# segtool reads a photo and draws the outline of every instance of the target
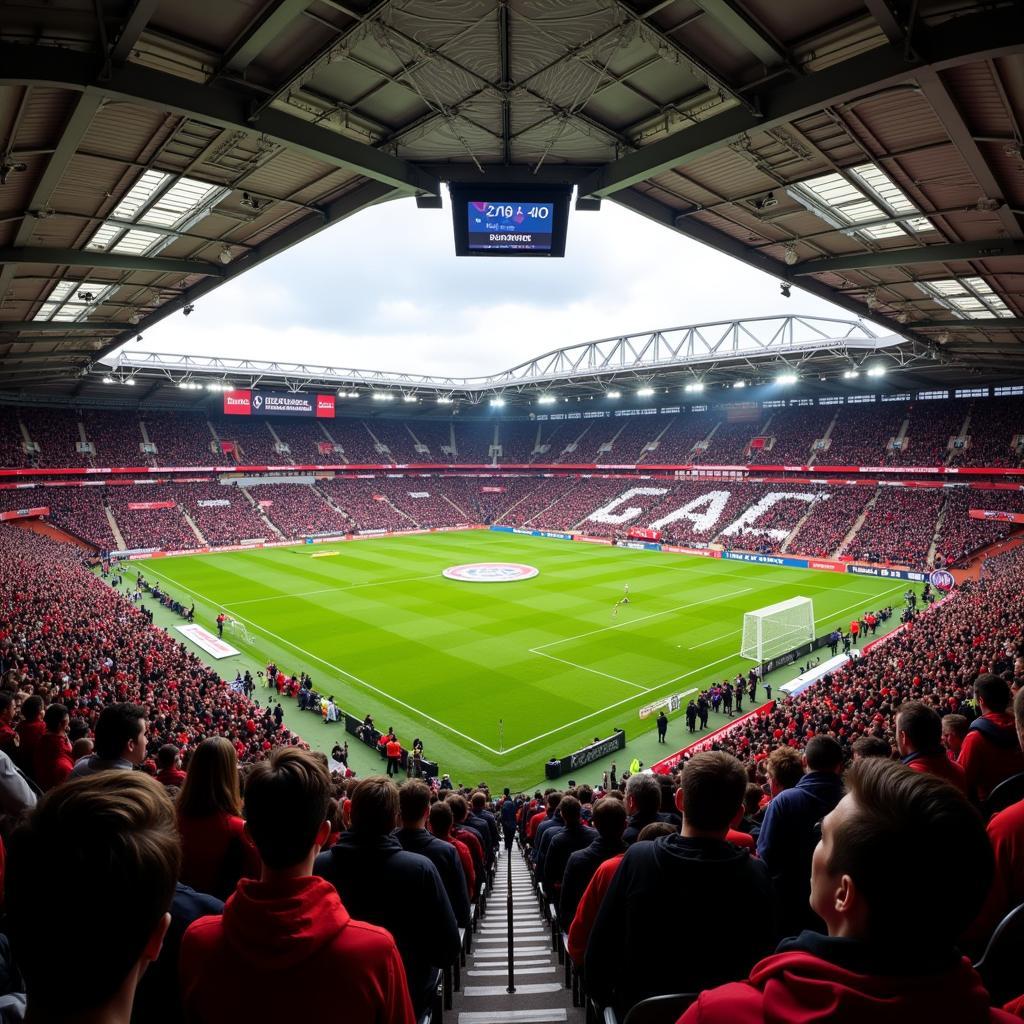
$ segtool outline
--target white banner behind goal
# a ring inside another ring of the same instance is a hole
[[[815,635],[814,613],[812,599],[804,597],[795,597],[745,614],[740,656],[760,663],[775,657],[814,639]]]

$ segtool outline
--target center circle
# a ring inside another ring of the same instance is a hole
[[[527,564],[500,562],[481,562],[453,566],[443,570],[443,576],[458,581],[480,583],[503,583],[519,581],[537,576],[540,570]]]

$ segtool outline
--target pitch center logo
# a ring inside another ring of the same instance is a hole
[[[459,581],[481,583],[507,583],[536,577],[540,571],[536,568],[525,564],[497,562],[482,562],[453,566],[443,570],[443,577]]]

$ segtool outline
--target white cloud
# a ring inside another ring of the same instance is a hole
[[[791,300],[781,298],[777,280],[607,202],[599,213],[571,213],[566,257],[562,260],[469,258],[454,257],[450,211],[419,211],[410,199],[376,206],[301,244],[201,299],[189,320],[175,314],[147,331],[143,342],[130,345],[152,351],[300,361],[314,364],[470,376],[496,372],[552,349],[599,338],[717,320],[794,313],[848,318],[848,313],[794,288]]]

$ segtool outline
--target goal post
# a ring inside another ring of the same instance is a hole
[[[813,602],[809,597],[795,597],[763,608],[745,613],[740,657],[762,663],[814,639],[815,629]]]

